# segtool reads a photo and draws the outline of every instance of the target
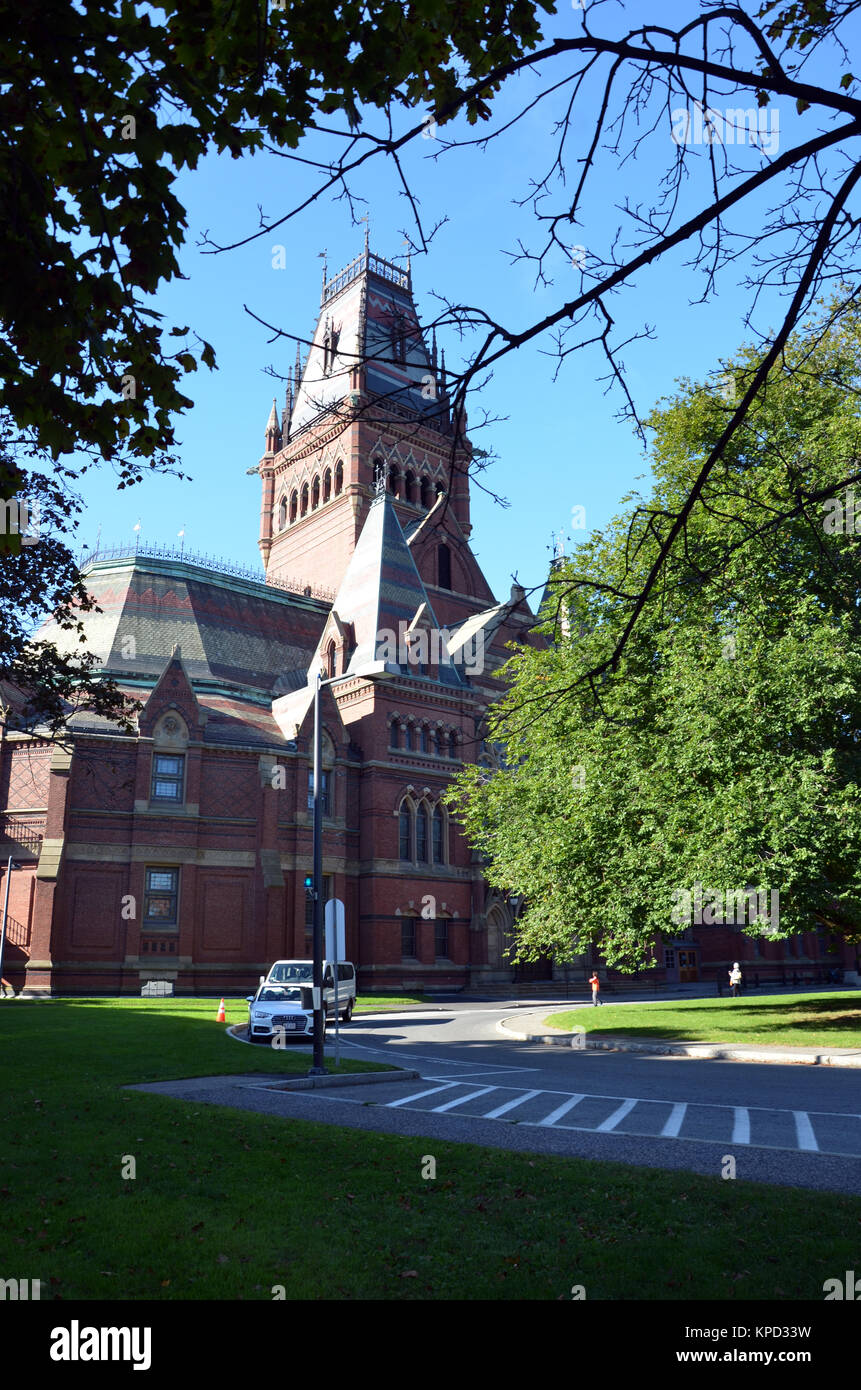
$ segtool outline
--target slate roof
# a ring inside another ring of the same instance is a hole
[[[271,696],[291,687],[298,673],[301,680],[324,624],[330,606],[323,601],[285,593],[254,582],[212,572],[192,563],[131,557],[120,560],[97,561],[84,570],[88,588],[102,611],[82,615],[89,649],[97,655],[103,668],[117,679],[158,679],[177,643],[181,647],[184,665],[193,683],[205,682]],[[38,634],[63,649],[78,649],[77,637],[48,622]]]

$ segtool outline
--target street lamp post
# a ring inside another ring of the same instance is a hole
[[[323,941],[322,918],[322,820],[320,692],[323,681],[322,674],[319,670],[315,678],[314,713],[313,786],[313,972],[314,1006],[313,1063],[309,1075],[325,1075],[323,1034],[324,1030],[323,970],[322,949]]]
[[[14,864],[12,856],[10,856],[7,861],[4,900],[2,919],[2,926],[0,926],[0,980],[3,976],[3,961],[5,946],[11,874]]]

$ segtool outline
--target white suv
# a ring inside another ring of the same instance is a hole
[[[271,1042],[277,1035],[288,1036],[313,1036],[313,1023],[312,990],[310,986],[298,985],[276,985],[263,983],[256,994],[248,997],[249,1009],[248,1038],[250,1042]],[[326,1019],[324,1015],[324,1037]]]
[[[311,986],[313,982],[313,962],[309,960],[279,960],[272,965],[266,979],[265,984],[297,985]],[[338,995],[337,1008],[342,1021],[347,1022],[351,1019],[357,996],[355,966],[348,962],[337,962]],[[323,961],[323,1002],[326,1017],[333,1017],[335,1012],[335,963],[328,961]]]

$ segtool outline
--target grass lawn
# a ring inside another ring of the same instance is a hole
[[[355,1012],[360,1013],[376,1011],[384,1011],[394,1007],[405,1005],[429,1004],[435,1002],[432,997],[421,995],[393,995],[371,994],[358,996],[356,1001]]]
[[[552,1026],[565,1029],[579,1028],[602,1034],[623,1034],[642,1039],[653,1037],[684,1042],[722,1042],[743,1044],[858,1048],[861,1044],[861,991],[841,993],[765,996],[650,1003],[646,1005],[626,1004],[600,1010],[589,1007],[552,1014],[545,1021]]]
[[[309,1055],[240,1046],[215,1022],[212,1001],[106,1000],[0,1003],[0,1043],[7,1059],[0,1151],[2,1277],[40,1278],[45,1299],[271,1299],[275,1285],[295,1299],[569,1299],[572,1285],[583,1284],[587,1299],[821,1299],[823,1282],[856,1265],[861,1228],[861,1199],[720,1180],[721,1149],[716,1144],[714,1178],[583,1161],[512,1154],[425,1139],[369,1134],[122,1091],[123,1083],[228,1072],[305,1070]],[[437,1161],[435,1181],[420,1176],[428,1153]],[[136,1177],[123,1179],[124,1155],[135,1157]],[[241,1022],[245,1005],[230,1005],[228,1020]]]

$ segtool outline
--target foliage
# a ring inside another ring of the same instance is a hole
[[[834,492],[847,502],[846,480],[861,478],[861,318],[857,309],[828,332],[820,322],[796,338],[710,479],[689,525],[685,554],[673,554],[620,663],[598,683],[582,684],[581,672],[600,665],[616,642],[629,588],[637,588],[659,549],[663,532],[733,406],[717,388],[687,383],[651,417],[654,491],[648,505],[636,505],[553,570],[543,614],[551,646],[522,650],[508,663],[513,685],[494,713],[509,765],[492,776],[476,767],[465,769],[452,795],[473,845],[489,858],[488,877],[497,887],[528,896],[519,949],[526,959],[548,950],[563,959],[597,941],[609,964],[628,970],[651,963],[654,941],[679,934],[672,915],[698,882],[711,892],[779,891],[779,921],[747,923],[747,933],[789,936],[823,924],[850,940],[861,940],[861,537],[824,529],[835,510],[823,502]],[[748,349],[728,368],[741,390],[757,359]]]

